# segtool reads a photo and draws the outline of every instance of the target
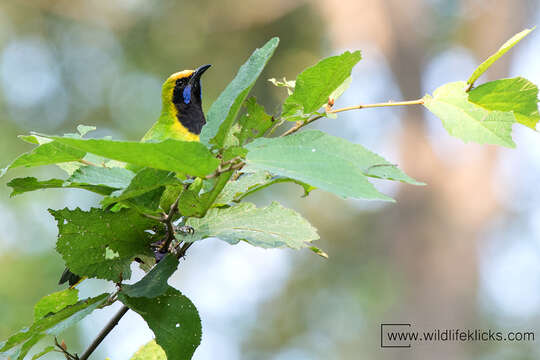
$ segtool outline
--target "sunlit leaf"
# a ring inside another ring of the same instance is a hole
[[[78,290],[74,288],[68,288],[61,291],[50,294],[42,298],[34,307],[34,322],[42,318],[48,314],[57,312],[70,305],[75,304],[78,300]]]
[[[129,360],[167,360],[167,357],[164,351],[155,341],[156,340],[152,340],[146,344],[139,349]]]
[[[504,43],[498,50],[498,51],[486,59],[483,63],[478,66],[470,77],[467,81],[467,84],[473,84],[490,66],[524,38],[533,30],[536,28],[534,26],[533,28],[524,30],[516,34],[511,38]]]
[[[319,109],[328,102],[330,96],[334,99],[341,95],[350,82],[350,78],[352,69],[361,59],[361,55],[360,51],[351,52],[347,51],[340,55],[327,58],[322,60],[314,66],[308,68],[298,75],[293,93],[286,100],[283,106],[282,116],[288,120],[298,120],[307,117]]]
[[[487,110],[506,111],[511,111],[518,122],[533,129],[535,129],[540,117],[538,109],[538,87],[530,81],[520,77],[497,80],[480,85],[469,92],[469,101],[481,106]]]
[[[460,138],[465,142],[471,141],[481,144],[491,144],[509,147],[516,147],[511,136],[512,126],[515,122],[515,117],[511,112],[495,111],[490,111],[469,101],[467,93],[465,89],[466,85],[464,81],[459,81],[443,85],[434,91],[433,96],[427,95],[424,98],[424,105],[442,121],[443,125],[450,135]]]

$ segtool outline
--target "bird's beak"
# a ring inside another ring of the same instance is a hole
[[[212,66],[209,64],[206,65],[200,66],[200,67],[196,69],[191,77],[190,82],[193,83],[194,83],[200,80],[200,78],[205,71]]]

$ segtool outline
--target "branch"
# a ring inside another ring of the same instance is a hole
[[[245,166],[246,163],[242,161],[240,157],[238,157],[231,160],[225,162],[219,165],[217,170],[213,173],[204,177],[207,179],[211,179],[217,177],[223,173],[234,170],[238,170]]]
[[[104,339],[112,330],[118,323],[122,317],[126,314],[129,309],[128,307],[124,305],[109,322],[101,331],[95,339],[78,359],[81,360],[87,360],[89,357],[100,344]]]
[[[56,337],[54,338],[55,346],[59,349],[54,351],[62,353],[65,356],[66,360],[80,360],[78,356],[76,354],[74,355],[70,353],[67,351],[67,347],[64,341],[62,341],[61,345],[59,342],[58,344],[58,340]]]
[[[181,193],[175,201],[171,206],[169,212],[164,217],[161,221],[166,225],[167,233],[165,242],[159,247],[159,252],[164,253],[168,252],[170,244],[175,238],[173,221],[177,211],[178,211],[178,204],[180,199]]]
[[[383,103],[363,104],[341,108],[339,109],[327,111],[326,114],[334,114],[347,111],[353,110],[357,110],[366,108],[385,107],[397,106],[420,105],[424,103],[424,99],[417,99],[417,100],[394,102],[391,101]],[[291,128],[280,136],[283,137],[292,134],[296,132],[301,128],[321,118],[325,117],[325,115],[318,115],[314,117],[302,122],[297,122],[296,125]]]

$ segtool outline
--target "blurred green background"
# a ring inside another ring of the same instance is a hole
[[[212,238],[194,246],[171,281],[197,304],[203,321],[203,341],[194,359],[306,360],[311,359],[539,359],[539,342],[505,343],[440,343],[419,345],[411,349],[380,349],[379,326],[385,322],[412,322],[417,329],[455,329],[540,330],[540,193],[535,189],[540,180],[540,143],[536,132],[515,128],[516,150],[466,144],[447,135],[438,120],[419,108],[362,110],[319,122],[316,127],[362,144],[400,165],[408,174],[429,184],[423,188],[379,182],[379,189],[398,199],[396,204],[344,200],[317,190],[304,199],[300,188],[283,183],[250,199],[260,205],[276,200],[298,210],[320,230],[319,246],[331,256],[326,261],[306,251],[264,250],[242,245],[230,246]],[[203,78],[204,105],[207,109],[252,51],[274,35],[282,39],[279,47],[253,92],[270,113],[278,113],[285,93],[264,80],[273,77],[291,78],[319,59],[347,49],[361,49],[364,58],[353,72],[353,85],[335,106],[391,100],[415,99],[446,82],[466,79],[475,67],[514,33],[540,22],[539,0],[373,0],[181,1],[107,0],[87,1],[0,1],[0,167],[30,147],[15,137],[32,130],[45,133],[73,132],[77,124],[97,125],[96,135],[137,141],[160,113],[160,84],[170,73],[208,63],[215,65]],[[33,304],[47,293],[61,289],[56,283],[64,265],[54,250],[56,227],[46,208],[79,207],[86,209],[99,203],[97,197],[78,190],[47,190],[11,198],[5,183],[14,177],[33,175],[44,179],[62,174],[52,167],[11,171],[0,183],[0,340],[31,322]],[[500,61],[481,80],[520,75],[540,84],[540,33],[538,29]],[[99,349],[94,358],[126,359],[153,335],[138,315],[130,313]],[[97,311],[64,335],[70,351],[79,351],[90,342],[115,309]],[[81,296],[111,285],[92,279],[81,286]],[[48,358],[62,359],[57,353]]]

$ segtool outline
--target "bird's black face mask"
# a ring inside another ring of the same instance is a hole
[[[177,120],[192,133],[199,135],[206,122],[202,107],[202,94],[200,80],[201,75],[212,65],[203,65],[194,71],[191,76],[177,79],[173,93],[172,101],[177,110]]]

